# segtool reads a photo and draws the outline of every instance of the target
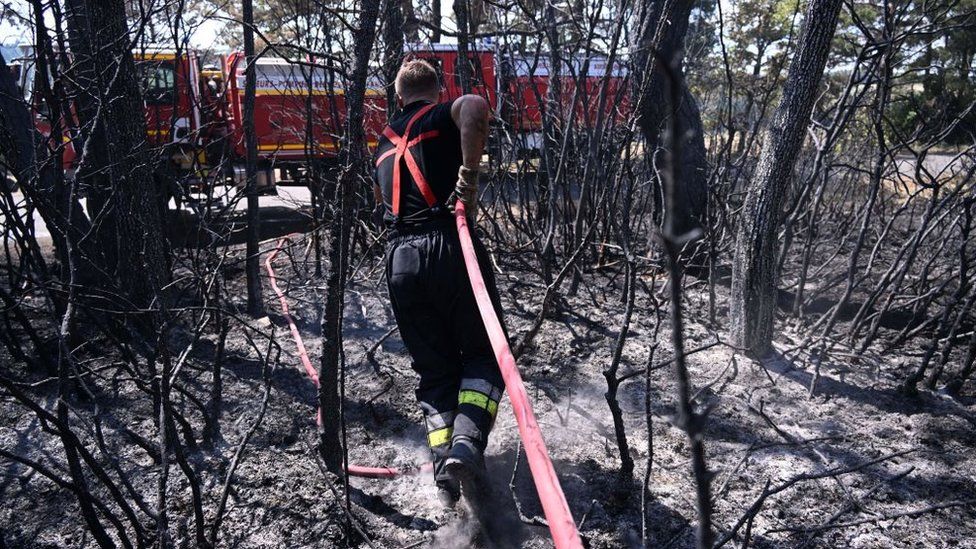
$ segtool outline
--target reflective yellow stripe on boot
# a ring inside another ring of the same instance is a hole
[[[462,390],[459,394],[459,404],[470,404],[486,410],[494,418],[496,414],[498,406],[497,401],[493,400],[481,392],[470,390]]]
[[[449,444],[451,440],[452,431],[453,431],[452,427],[447,427],[435,430],[428,433],[428,443],[431,448]]]

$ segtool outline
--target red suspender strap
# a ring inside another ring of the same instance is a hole
[[[400,194],[400,170],[401,160],[405,160],[409,172],[429,207],[434,207],[437,201],[435,196],[411,152],[410,148],[424,140],[439,135],[437,130],[425,132],[412,139],[409,138],[412,127],[416,121],[433,108],[436,104],[431,104],[422,108],[412,116],[407,125],[402,136],[398,135],[389,125],[384,129],[383,134],[392,144],[393,148],[383,153],[376,161],[377,166],[389,157],[394,155],[392,199],[392,209],[394,216],[399,216]]]

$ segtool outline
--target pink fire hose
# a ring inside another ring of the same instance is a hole
[[[550,458],[513,355],[490,298],[480,269],[468,225],[463,204],[459,200],[455,207],[455,214],[461,245],[470,282],[511,402],[529,466],[555,545],[556,549],[571,549],[582,548],[581,540]]]

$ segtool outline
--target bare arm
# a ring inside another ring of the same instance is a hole
[[[481,96],[468,94],[461,97],[454,101],[451,108],[451,115],[460,132],[461,139],[462,161],[464,167],[473,170],[478,170],[488,134],[488,126],[489,106],[487,101]]]

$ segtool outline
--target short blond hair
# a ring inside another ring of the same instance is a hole
[[[395,85],[396,93],[402,97],[411,97],[439,92],[440,88],[439,79],[436,71],[430,63],[422,59],[412,59],[404,61],[396,76]]]

